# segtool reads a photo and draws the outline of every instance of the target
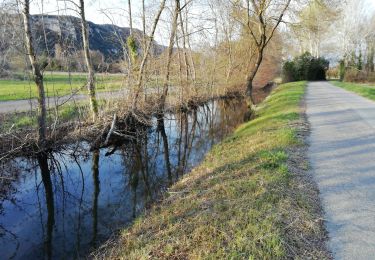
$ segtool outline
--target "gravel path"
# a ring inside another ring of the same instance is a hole
[[[335,259],[375,259],[375,102],[369,100],[325,82],[314,82],[309,84],[306,97],[307,113],[308,119],[311,125],[311,134],[309,138],[310,147],[308,153],[314,175],[318,184],[325,214],[326,225],[329,235],[328,245]]]

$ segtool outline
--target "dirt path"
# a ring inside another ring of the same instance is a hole
[[[310,146],[308,153],[314,175],[318,184],[325,214],[326,225],[329,235],[329,247],[335,259],[375,259],[375,103],[369,100],[325,82],[309,83],[306,99],[308,119],[311,125]]]

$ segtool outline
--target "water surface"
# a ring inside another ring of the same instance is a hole
[[[135,217],[144,211],[167,187],[180,178],[201,161],[213,145],[221,140],[243,121],[246,106],[241,100],[217,100],[188,113],[167,114],[160,125],[154,119],[154,126],[146,130],[137,141],[123,143],[96,151],[91,151],[86,143],[72,144],[58,152],[30,157],[17,158],[11,161],[0,162],[0,176],[11,176],[15,180],[0,179],[0,250],[2,259],[31,259],[50,258],[59,259],[84,257],[118,230],[131,224]]]

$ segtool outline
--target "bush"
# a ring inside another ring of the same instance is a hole
[[[295,65],[296,64],[292,61],[286,61],[283,66],[283,82],[290,82],[299,80],[295,77],[297,77],[297,73]]]
[[[326,75],[328,79],[338,79],[339,77],[340,72],[338,68],[331,68],[327,70]]]
[[[375,72],[366,72],[368,71],[359,70],[355,68],[347,68],[344,76],[343,80],[347,82],[375,82]]]
[[[292,61],[288,61],[284,63],[283,68],[283,81],[285,82],[307,80],[313,81],[316,80],[326,80],[326,72],[329,67],[329,62],[325,59],[320,57],[318,58],[314,57],[310,54],[306,52],[302,55],[293,59]]]

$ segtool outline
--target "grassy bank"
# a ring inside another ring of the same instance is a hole
[[[328,257],[323,246],[324,234],[320,220],[319,205],[316,200],[317,194],[315,187],[306,175],[307,164],[304,155],[304,145],[300,136],[301,125],[300,110],[300,103],[305,91],[306,82],[298,82],[282,85],[260,106],[256,119],[239,127],[234,134],[218,145],[207,155],[203,163],[182,180],[173,186],[162,201],[143,216],[139,217],[132,227],[123,231],[115,245],[100,252],[100,257],[119,257],[125,259],[197,259],[201,258],[218,259],[271,259],[309,257],[320,259]]]
[[[329,82],[336,86],[337,86],[352,92],[359,94],[359,95],[375,101],[375,84],[359,83],[344,82],[338,81],[331,81]]]

